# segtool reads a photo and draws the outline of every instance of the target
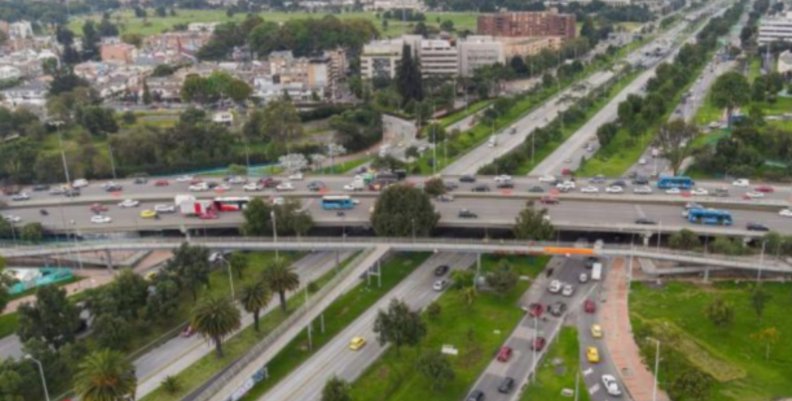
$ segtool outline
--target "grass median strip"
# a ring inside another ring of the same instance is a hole
[[[562,390],[569,389],[574,390],[575,386],[576,376],[579,372],[580,362],[580,352],[577,329],[570,327],[563,327],[560,332],[555,342],[551,344],[547,354],[538,368],[536,376],[536,381],[528,386],[522,396],[520,401],[543,400],[555,400],[562,399]],[[579,384],[579,401],[586,401],[590,399],[585,383],[581,378]]]
[[[0,315],[0,338],[2,338],[13,334],[17,331],[18,327],[18,314],[16,312]]]
[[[398,356],[392,347],[352,385],[352,399],[359,401],[372,401],[376,400],[403,401],[428,400],[437,401],[457,401],[463,398],[477,378],[493,358],[495,353],[515,327],[524,314],[518,303],[521,296],[531,283],[527,280],[519,280],[513,289],[503,295],[490,292],[478,292],[471,303],[462,295],[463,291],[452,289],[447,290],[436,302],[441,308],[438,317],[430,318],[424,314],[427,325],[427,334],[416,349],[403,349]],[[456,377],[441,390],[432,390],[430,381],[415,369],[422,350],[440,350],[443,345],[451,345],[459,351],[458,356],[448,356]],[[516,256],[488,256],[482,258],[482,270],[488,270],[505,259],[521,275],[533,277],[543,268],[549,257]]]

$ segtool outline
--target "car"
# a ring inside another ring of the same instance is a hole
[[[779,211],[779,215],[785,217],[792,217],[792,209],[788,208],[787,209],[783,209]]]
[[[12,201],[25,201],[30,199],[30,195],[28,193],[24,192],[21,192],[17,194],[14,194],[11,198]]]
[[[154,210],[158,213],[175,213],[175,205],[169,204],[157,204],[154,206]]]
[[[666,194],[672,195],[676,195],[681,194],[682,191],[678,188],[670,188],[665,191]]]
[[[307,189],[314,192],[319,191],[327,187],[326,186],[322,181],[312,181],[307,184]]]
[[[512,176],[508,175],[499,175],[494,177],[494,181],[497,183],[501,183],[510,182],[512,181]]]
[[[110,223],[112,222],[112,218],[108,216],[104,215],[95,215],[90,218],[91,223],[96,224],[105,224]]]
[[[653,220],[648,218],[643,217],[635,219],[634,223],[640,225],[656,225],[657,223]]]
[[[228,184],[222,183],[210,183],[210,188],[215,191],[227,191],[231,189],[231,188]]]
[[[448,284],[448,280],[444,279],[439,279],[441,280],[436,280],[433,284],[433,290],[437,291],[441,291],[445,289],[446,288]]]
[[[620,396],[622,393],[620,389],[617,381],[614,376],[609,374],[604,374],[601,379],[604,387],[609,395],[614,396]]]
[[[37,184],[32,186],[32,190],[36,192],[45,191],[49,190],[50,189],[50,185],[46,184]]]
[[[515,384],[515,382],[514,378],[510,377],[505,377],[501,382],[498,388],[498,392],[503,394],[507,394],[511,392]]]
[[[545,189],[539,186],[534,186],[530,188],[529,187],[529,192],[534,193],[543,193]]]
[[[750,231],[759,231],[766,232],[771,230],[768,227],[764,225],[759,223],[750,222],[746,224],[746,229]]]
[[[541,351],[544,347],[546,344],[546,339],[545,337],[537,336],[538,337],[534,337],[529,345],[529,349],[533,351]]]
[[[275,189],[280,192],[287,191],[292,191],[296,188],[289,182],[285,182],[278,184]]]
[[[604,176],[602,175],[597,175],[595,176],[589,180],[590,183],[595,184],[601,184],[606,182],[606,180]]]
[[[555,185],[557,189],[565,189],[569,190],[574,189],[576,188],[576,184],[575,181],[567,180],[564,181],[559,183]]]
[[[484,393],[480,390],[475,390],[470,393],[466,399],[466,401],[484,401],[485,397]]]
[[[210,187],[207,183],[201,182],[202,183],[193,184],[189,185],[188,190],[192,192],[204,192],[209,191]]]
[[[580,192],[585,193],[597,193],[599,192],[599,188],[594,186],[588,185],[590,186],[585,186],[580,189]]]
[[[551,205],[559,204],[560,202],[558,198],[553,196],[544,196],[539,199],[540,204]]]
[[[259,191],[263,190],[263,186],[257,183],[253,182],[249,183],[248,183],[243,186],[243,191],[248,192],[252,192]]]
[[[155,210],[151,209],[145,209],[140,212],[139,216],[142,218],[146,219],[153,218],[157,218],[158,214]]]
[[[192,175],[183,175],[176,178],[176,182],[190,182],[194,180],[194,176]]]
[[[586,356],[589,363],[598,363],[600,362],[600,358],[599,353],[597,347],[593,346],[588,346],[586,352]]]
[[[454,183],[456,182],[447,181],[445,182],[444,183],[444,187],[446,191],[453,191],[457,189],[458,189],[458,184]]]
[[[496,359],[501,362],[507,362],[511,357],[513,353],[513,349],[511,347],[507,346],[502,346],[498,352],[497,355]]]
[[[104,188],[106,192],[118,192],[123,190],[123,186],[119,184],[110,182],[112,183],[107,183],[103,185],[103,189]]]
[[[88,186],[88,184],[89,184],[87,180],[83,178],[81,178],[73,181],[72,186],[74,188],[82,188]]]
[[[589,276],[585,273],[580,273],[578,279],[580,283],[587,283],[589,280]]]
[[[496,184],[496,188],[501,189],[513,189],[514,187],[514,183],[510,181],[505,181],[507,182],[500,182]]]
[[[591,327],[590,331],[593,338],[602,338],[603,336],[603,331],[601,325],[597,324],[592,324]]]
[[[549,306],[548,311],[554,316],[559,317],[563,315],[563,314],[566,310],[566,304],[562,302],[557,302]]]
[[[233,177],[228,178],[227,182],[232,185],[239,185],[247,183],[247,179],[245,177],[239,176],[231,176]]]
[[[563,287],[562,291],[562,295],[566,297],[570,297],[574,294],[575,288],[570,284],[565,284]]]
[[[709,195],[709,191],[703,188],[695,188],[690,191],[691,195],[698,196],[705,196]]]
[[[623,180],[617,180],[613,182],[612,182],[610,186],[616,186],[621,187],[623,188],[627,186],[627,183]]]
[[[544,306],[540,303],[531,303],[528,308],[529,314],[532,317],[537,317],[535,318],[541,317],[544,311]]]
[[[562,288],[562,283],[558,280],[552,280],[549,285],[547,290],[551,293],[555,294],[560,292]]]
[[[366,339],[360,336],[355,336],[350,340],[349,345],[349,349],[355,351],[359,350],[360,349],[366,345]]]
[[[644,158],[640,158],[638,162],[639,165],[646,165],[647,163],[646,159]]]
[[[472,191],[475,192],[488,192],[490,191],[490,187],[488,185],[484,184],[480,184],[472,188]]]
[[[304,179],[304,176],[302,172],[296,172],[288,176],[288,179],[292,181],[300,181]]]
[[[107,206],[99,203],[95,203],[91,205],[89,209],[93,212],[99,214],[97,213],[105,212],[109,210]]]
[[[448,273],[449,269],[450,271],[450,266],[448,265],[438,265],[434,270],[434,275],[438,277],[443,276]]]
[[[459,178],[459,180],[460,182],[465,183],[474,183],[476,180],[475,176],[469,175],[464,175]]]
[[[652,189],[650,186],[646,185],[641,185],[633,188],[633,193],[638,194],[650,194],[652,193]]]
[[[619,186],[608,186],[605,190],[606,193],[623,193],[624,191],[623,187]]]
[[[584,261],[584,265],[585,267],[590,269],[592,268],[594,264],[599,262],[599,260],[597,257],[593,256],[588,256]]]
[[[584,311],[587,313],[595,313],[596,309],[596,305],[594,301],[588,299],[584,301]]]
[[[635,185],[647,185],[649,184],[649,180],[647,177],[641,176],[637,176],[632,180],[632,184]]]
[[[438,201],[443,202],[451,202],[454,200],[454,196],[450,194],[442,194],[437,197],[437,199]]]
[[[762,185],[755,187],[755,189],[753,189],[757,192],[766,193],[772,193],[774,192],[774,188],[772,186],[766,185]]]
[[[187,325],[180,333],[180,337],[188,338],[195,334],[196,330],[194,329],[192,325]]]
[[[458,213],[458,217],[461,218],[469,218],[473,219],[478,218],[478,215],[468,209],[461,209]]]
[[[81,193],[79,189],[75,188],[67,188],[69,189],[65,189],[62,194],[67,197],[77,197],[81,195]]]
[[[732,182],[732,186],[739,187],[746,187],[750,186],[750,182],[748,179],[740,178],[742,179],[737,179]]]
[[[363,186],[355,184],[356,183],[351,183],[343,186],[343,190],[345,191],[352,192],[361,191],[364,189]]]
[[[169,186],[169,181],[164,179],[160,179],[155,181],[154,184],[156,187],[160,187]]]
[[[135,207],[139,206],[139,201],[131,199],[126,199],[118,204],[119,207],[124,208],[128,208]]]
[[[544,183],[553,183],[556,181],[556,177],[552,175],[544,175],[540,177],[539,177],[538,181]]]
[[[716,197],[727,197],[729,196],[729,192],[728,189],[724,188],[717,188],[713,191],[712,195]]]
[[[764,193],[760,192],[750,191],[751,192],[746,192],[744,195],[745,198],[750,199],[764,198]]]
[[[12,223],[17,223],[21,221],[21,219],[19,216],[11,215],[3,215],[3,219],[7,222]]]
[[[267,177],[259,179],[259,184],[260,184],[266,188],[274,188],[281,183],[281,181],[272,177]]]
[[[685,205],[685,209],[702,209],[705,207],[699,203],[695,202],[687,202]]]

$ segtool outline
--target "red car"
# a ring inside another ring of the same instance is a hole
[[[267,188],[273,188],[280,184],[282,182],[279,180],[275,179],[271,177],[267,177],[259,180],[259,183],[263,186]]]
[[[584,303],[584,311],[587,313],[595,313],[596,309],[596,305],[593,300],[587,299]]]
[[[533,303],[529,305],[529,315],[532,317],[537,317],[535,318],[541,317],[544,311],[544,306],[541,304],[537,303]]]
[[[546,339],[543,337],[536,337],[531,341],[530,348],[533,351],[541,351],[544,347],[546,344]]]
[[[95,203],[90,206],[90,210],[95,213],[99,213],[109,211],[108,207],[102,204],[98,203]]]
[[[550,205],[554,204],[558,204],[559,202],[558,198],[550,196],[543,196],[539,201],[540,203]]]
[[[571,170],[572,169],[567,168],[563,168],[565,169],[562,169],[561,174],[567,176],[571,176],[573,174]]]
[[[157,187],[169,186],[169,182],[168,181],[163,179],[164,180],[159,180],[155,181],[154,185]]]
[[[774,192],[774,188],[768,185],[760,185],[755,188],[755,191],[763,193],[772,193]]]
[[[511,357],[513,352],[512,348],[507,346],[502,346],[497,355],[497,360],[501,362],[507,362]]]

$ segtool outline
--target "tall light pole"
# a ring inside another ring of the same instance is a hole
[[[62,136],[60,127],[65,123],[60,120],[54,120],[49,123],[55,125],[57,132],[60,150],[63,167],[67,186],[70,186],[71,184],[70,176],[66,159],[65,152],[63,145]]]
[[[652,401],[656,401],[657,399],[658,378],[659,364],[660,341],[654,338],[650,338],[656,342],[655,362],[654,367],[654,381],[652,395]]]
[[[111,169],[114,181],[115,180],[117,179],[115,163],[114,159],[113,150],[111,145],[108,140],[108,147],[109,157],[111,165]]]
[[[42,383],[43,389],[45,396],[46,401],[50,401],[50,398],[46,382],[46,379],[44,375],[43,366],[40,361],[29,354],[26,354],[24,357],[25,359],[33,361],[37,365]]]
[[[230,286],[231,293],[232,297],[232,301],[235,300],[235,290],[232,272],[230,263],[221,252],[220,260],[226,265],[228,273]]]
[[[270,213],[272,224],[273,237],[273,241],[276,245],[275,249],[275,253],[276,261],[280,260],[279,259],[279,252],[277,246],[277,231],[276,214],[274,210],[270,212]]]
[[[760,258],[757,274],[757,278],[756,279],[757,283],[761,281],[761,277],[763,265],[766,246],[766,240],[763,240],[761,249]]]

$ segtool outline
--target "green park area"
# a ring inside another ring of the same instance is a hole
[[[631,321],[636,341],[642,349],[645,360],[653,362],[656,339],[660,341],[661,368],[659,378],[661,387],[674,399],[710,401],[746,401],[779,400],[792,394],[792,381],[789,373],[792,369],[792,342],[784,340],[792,331],[792,320],[788,312],[792,305],[792,288],[788,283],[765,282],[758,288],[754,282],[725,282],[704,286],[689,283],[669,282],[660,286],[640,284],[633,284],[630,300]]]
[[[576,375],[579,374],[580,352],[577,331],[574,327],[563,327],[555,340],[551,345],[547,354],[542,361],[537,373],[536,381],[530,384],[521,397],[521,401],[529,401],[540,400],[544,401],[563,400],[562,391],[566,389],[575,390]],[[578,401],[589,401],[589,395],[585,383],[581,377],[579,383],[579,392]]]
[[[411,401],[418,400],[449,401],[462,399],[480,374],[491,361],[497,351],[524,315],[518,301],[530,284],[530,279],[538,274],[547,262],[547,257],[515,256],[501,257],[482,257],[482,271],[491,271],[500,267],[499,263],[506,263],[522,278],[516,281],[513,287],[502,293],[487,291],[474,291],[472,287],[450,288],[422,314],[426,325],[426,335],[416,347],[405,347],[398,352],[392,347],[357,380],[352,385],[352,399],[359,401],[374,400]],[[431,351],[439,351],[443,345],[450,345],[458,349],[458,355],[447,357],[455,376],[442,386],[432,389],[432,383],[418,366],[422,354]]]

